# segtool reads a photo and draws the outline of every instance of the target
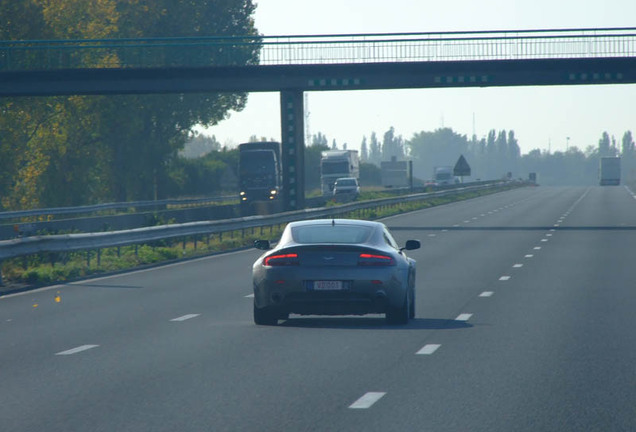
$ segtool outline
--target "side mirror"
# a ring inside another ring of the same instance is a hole
[[[402,249],[409,250],[415,250],[420,248],[421,246],[421,244],[419,240],[407,240],[405,247]]]
[[[255,240],[254,243],[254,247],[261,250],[267,250],[271,249],[270,241],[268,240]]]

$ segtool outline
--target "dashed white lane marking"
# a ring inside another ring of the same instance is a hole
[[[253,293],[245,296],[243,297],[247,298],[254,298],[254,294]]]
[[[550,229],[550,232],[554,232],[557,230],[553,229]]]
[[[490,291],[484,291],[486,292],[482,292],[479,296],[480,297],[489,297],[493,296],[494,292]]]
[[[83,345],[78,347],[64,351],[54,354],[57,355],[71,355],[84,351],[94,348],[98,347],[100,345]]]
[[[459,321],[467,321],[471,318],[473,314],[467,313],[463,313],[465,314],[461,314],[454,320]]]
[[[515,264],[514,263],[513,268],[519,268],[523,267],[523,264]]]
[[[541,250],[541,247],[539,246],[532,248],[535,250]]]
[[[434,237],[437,235],[435,234],[428,234],[428,237]]]
[[[453,227],[459,227],[459,224],[454,224]]]
[[[479,219],[476,217],[471,218],[474,220],[475,220]]]
[[[527,254],[526,256],[525,254],[525,258],[531,258],[535,255],[531,254]]]
[[[559,227],[561,225],[557,224],[552,225],[555,227]]]
[[[351,409],[368,409],[386,394],[386,392],[368,392],[348,407]]]
[[[549,233],[545,235],[547,236],[545,237],[550,237],[554,235]]]
[[[169,320],[175,322],[180,322],[188,320],[199,316],[201,314],[189,314],[176,318]]]
[[[443,229],[442,232],[448,232],[448,229]]]
[[[427,344],[419,350],[416,354],[419,355],[430,355],[434,353],[441,345],[439,344]]]
[[[466,221],[462,221],[465,223],[470,223],[470,220],[464,220]]]
[[[549,240],[547,239],[541,239],[541,242],[546,242]]]
[[[507,275],[506,276],[502,276],[498,279],[501,281],[506,281],[510,279],[512,277]]]
[[[485,214],[482,214],[479,216],[484,217],[485,217]]]

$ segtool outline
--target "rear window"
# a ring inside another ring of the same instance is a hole
[[[345,180],[340,180],[336,181],[336,185],[339,186],[355,186],[356,184],[355,180],[353,179],[347,179]]]
[[[306,225],[292,228],[292,236],[295,242],[300,243],[334,243],[345,244],[352,243],[352,244],[365,242],[369,237],[372,231],[371,227],[348,225]]]

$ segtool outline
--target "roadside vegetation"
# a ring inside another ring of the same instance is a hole
[[[80,279],[85,277],[127,270],[139,267],[154,265],[250,247],[256,239],[264,239],[277,240],[285,226],[268,226],[259,228],[240,230],[196,238],[168,240],[141,245],[68,253],[48,253],[8,260],[4,263],[2,269],[3,278],[7,289],[18,289],[31,286],[37,286]],[[342,218],[357,218],[371,220],[468,199],[501,191],[501,189],[466,192],[462,194],[444,197],[433,197],[413,202],[403,202],[390,206],[384,206],[352,212],[346,212],[338,216]],[[380,192],[371,192],[367,199],[386,197]],[[518,184],[511,184],[508,188],[515,188]],[[329,203],[335,207],[339,204]]]

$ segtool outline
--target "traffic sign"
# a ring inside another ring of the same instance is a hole
[[[460,156],[457,162],[454,167],[454,170],[453,175],[458,177],[469,176],[471,175],[471,169],[469,165],[463,155],[460,155]]]

